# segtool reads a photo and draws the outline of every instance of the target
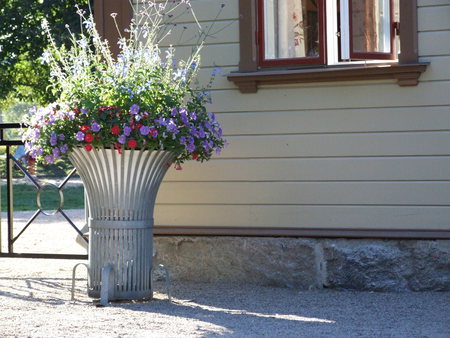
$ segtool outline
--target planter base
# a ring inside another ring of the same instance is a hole
[[[114,222],[123,224],[123,228],[116,227],[112,229],[101,229],[91,226],[90,231],[90,251],[94,253],[90,259],[90,272],[91,284],[89,288],[88,295],[94,298],[100,298],[102,285],[104,278],[102,278],[102,271],[104,267],[111,266],[111,275],[109,299],[126,300],[148,298],[152,298],[151,275],[153,251],[152,240],[151,223],[148,228],[136,229],[132,229],[125,227],[134,224],[124,224],[121,222]]]

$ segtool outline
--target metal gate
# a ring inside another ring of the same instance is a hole
[[[5,131],[10,130],[19,130],[21,127],[20,123],[0,123],[0,147],[6,147],[5,167],[6,179],[6,196],[1,195],[2,205],[6,197],[7,208],[6,214],[7,220],[7,251],[3,253],[2,248],[3,239],[1,237],[2,231],[0,231],[0,257],[40,258],[65,259],[87,259],[88,255],[72,254],[40,253],[25,253],[15,252],[14,247],[15,243],[32,224],[35,219],[41,214],[51,217],[59,213],[64,217],[68,224],[68,229],[77,233],[87,242],[83,234],[63,210],[64,196],[62,190],[75,173],[77,169],[73,169],[61,183],[55,186],[60,196],[60,202],[59,206],[53,213],[49,213],[44,210],[40,201],[40,195],[44,186],[49,183],[42,184],[37,178],[32,176],[26,168],[11,153],[11,146],[19,146],[24,144],[21,140],[13,139],[5,139]],[[38,208],[18,233],[14,235],[14,220],[13,197],[13,167],[15,166],[26,176],[36,189],[36,199]]]

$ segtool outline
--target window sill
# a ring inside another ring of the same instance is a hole
[[[324,68],[316,68],[289,70],[262,70],[254,72],[233,72],[229,74],[227,78],[238,86],[241,93],[253,93],[257,92],[258,86],[266,84],[282,84],[301,83],[322,82],[380,80],[389,79],[396,79],[399,86],[417,86],[420,75],[426,70],[428,63],[415,63],[413,64],[392,64],[356,66],[340,66]]]

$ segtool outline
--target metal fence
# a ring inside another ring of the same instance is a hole
[[[63,188],[76,172],[74,168],[60,184],[56,185],[49,183],[43,183],[37,178],[30,174],[29,170],[20,163],[19,159],[15,158],[11,151],[11,147],[24,145],[21,140],[13,139],[7,139],[6,131],[11,130],[18,130],[22,127],[20,123],[0,123],[0,147],[5,147],[6,159],[5,157],[6,188],[7,220],[6,224],[7,228],[7,251],[3,253],[1,244],[3,243],[1,236],[2,231],[0,231],[0,257],[40,258],[63,259],[87,259],[88,255],[72,254],[40,253],[25,253],[15,252],[14,247],[15,243],[23,234],[40,214],[43,214],[50,217],[59,213],[66,219],[72,229],[80,235],[87,243],[87,240],[78,228],[63,210],[64,200]],[[16,234],[14,234],[14,222],[13,169],[15,165],[29,180],[33,184],[36,189],[36,200],[38,208],[26,223],[24,227]],[[40,198],[44,187],[49,184],[54,186],[58,192],[60,199],[59,207],[53,212],[48,212],[43,209]],[[5,196],[1,196],[1,201],[3,206]],[[1,227],[4,226],[2,221]]]

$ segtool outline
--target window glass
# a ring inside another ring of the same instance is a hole
[[[317,1],[313,0],[264,0],[264,21],[265,59],[279,59],[309,57],[314,57],[319,56],[319,11]]]
[[[352,31],[353,51],[357,53],[391,53],[391,37],[390,0],[352,0]]]

